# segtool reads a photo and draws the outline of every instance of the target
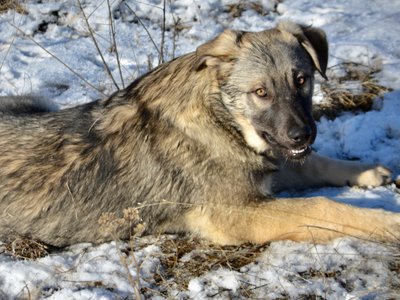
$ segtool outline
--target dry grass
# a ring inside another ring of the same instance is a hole
[[[389,91],[389,89],[379,84],[373,76],[381,70],[373,67],[364,66],[356,63],[348,62],[334,67],[341,67],[344,71],[344,75],[331,77],[330,80],[321,84],[321,88],[326,98],[323,104],[318,104],[314,106],[314,119],[319,120],[323,115],[329,119],[333,119],[343,112],[348,111],[356,112],[359,111],[367,111],[371,110],[375,99],[382,96],[385,93]],[[359,82],[361,90],[357,90],[349,89],[345,84],[349,82]]]
[[[153,275],[153,285],[149,287],[142,287],[141,292],[145,299],[157,296],[161,296],[169,299],[173,299],[177,292],[187,292],[189,283],[191,279],[201,277],[210,272],[223,268],[240,273],[244,273],[249,270],[245,267],[252,263],[257,265],[259,256],[267,250],[269,244],[260,245],[246,244],[239,246],[221,246],[215,245],[203,240],[195,239],[182,236],[171,236],[163,235],[157,238],[153,237],[150,239],[143,238],[135,243],[138,248],[129,250],[134,251],[143,248],[151,244],[155,244],[159,246],[162,252],[159,257],[160,263],[160,267]],[[346,284],[345,288],[352,292],[353,288],[351,281],[347,282],[342,280],[352,271],[343,265],[341,268],[328,271],[321,270],[316,267],[309,267],[304,271],[292,274],[305,281],[322,279],[324,280],[331,279],[341,284]],[[264,285],[256,286],[243,281],[239,289],[234,292],[221,288],[214,294],[208,296],[211,298],[216,296],[225,298],[246,299],[251,299],[255,297],[258,289],[266,288]],[[383,258],[389,265],[391,271],[400,275],[400,261],[399,257],[395,255]],[[390,290],[396,291],[400,289],[397,281],[390,281]],[[314,293],[310,292],[310,294],[300,295],[302,299],[317,299]],[[393,253],[398,253],[398,246],[387,244]],[[282,294],[282,299],[288,299],[288,295]],[[206,278],[203,279],[208,282]]]
[[[150,285],[140,286],[137,277],[131,279],[131,284],[137,288],[135,299],[145,299],[159,296],[173,300],[177,292],[187,292],[189,281],[194,278],[203,276],[210,272],[223,268],[240,273],[245,273],[249,270],[246,266],[252,263],[256,265],[260,255],[268,249],[269,244],[260,245],[246,244],[239,246],[219,246],[202,240],[180,236],[160,235],[162,236],[148,236],[141,238],[135,237],[128,243],[118,246],[121,251],[121,263],[126,265],[127,275],[131,272],[129,265],[134,253],[150,245],[158,245],[161,251],[157,256],[159,260],[159,268],[151,272],[153,280],[147,277],[143,279]],[[321,270],[316,266],[310,266],[305,270],[292,275],[305,281],[323,279],[331,279],[345,287],[349,292],[354,289],[352,278],[348,281],[344,280],[352,270],[344,266],[328,271]],[[208,297],[244,299],[253,299],[257,294],[257,290],[267,288],[262,284],[257,286],[244,280],[237,290],[231,291],[221,287]],[[395,245],[387,245],[395,255],[381,258],[377,257],[370,258],[379,261],[383,259],[393,273],[400,275],[400,257],[396,255],[399,248]],[[101,281],[87,281],[76,283],[81,288],[98,287],[96,288],[111,288]],[[395,280],[389,280],[388,285],[393,292],[400,290],[399,282]],[[38,242],[25,240],[23,244],[28,246],[30,252],[34,253],[31,247],[38,247]],[[301,295],[300,299],[318,299],[311,291],[309,294]],[[120,225],[120,220],[106,217],[113,223],[117,220],[110,228]],[[8,252],[20,259],[24,257],[19,254]],[[283,293],[281,299],[286,299],[290,296]],[[138,264],[136,272],[140,273]],[[27,259],[35,259],[32,255]],[[20,245],[20,241],[13,243]],[[204,278],[207,285],[208,280]],[[360,259],[370,259],[365,257]]]
[[[188,277],[185,275],[190,275],[190,277],[203,275],[205,273],[220,267],[224,267],[238,272],[244,266],[255,261],[259,254],[263,252],[268,245],[264,244],[262,245],[246,244],[238,246],[220,246],[209,243],[204,240],[181,238],[167,240],[160,246],[165,255],[161,258],[161,262],[164,268],[164,275],[166,278],[181,277],[182,282],[187,282]],[[181,274],[182,266],[188,274]]]
[[[232,18],[237,18],[241,17],[244,11],[251,10],[262,16],[265,16],[271,13],[275,13],[278,11],[276,11],[278,3],[283,2],[279,0],[277,0],[272,11],[265,9],[261,1],[238,1],[237,3],[227,4],[225,8],[225,12],[229,13]]]
[[[3,246],[6,253],[20,259],[29,260],[33,260],[49,255],[49,250],[47,245],[43,243],[25,237],[17,236],[13,236],[15,237],[10,237],[10,241],[5,243]]]
[[[187,291],[189,282],[192,278],[199,277],[211,271],[223,268],[239,272],[243,271],[242,268],[248,264],[256,262],[259,255],[265,251],[269,244],[258,245],[250,244],[246,244],[238,246],[221,246],[210,243],[206,241],[184,236],[161,236],[156,242],[161,249],[162,253],[160,257],[160,267],[153,277],[156,289],[144,288],[141,291],[145,298],[160,294],[165,297],[171,297],[170,291]],[[251,297],[251,290],[245,283],[238,292],[245,298]],[[141,243],[140,247],[146,246]]]
[[[26,14],[26,12],[22,5],[21,6],[21,1],[15,0],[0,0],[0,14],[7,12],[9,10],[14,10],[19,13],[22,14]]]
[[[119,217],[114,213],[103,213],[99,220],[99,224],[102,231],[106,234],[112,236],[116,243],[117,248],[120,249],[121,242],[118,236],[118,232],[122,231],[126,228],[130,228],[132,237],[131,241],[133,242],[135,237],[141,235],[145,229],[145,225],[140,216],[138,208],[127,208],[123,210],[123,216]],[[127,257],[121,252],[119,252],[120,258],[119,256],[120,261],[126,272],[127,278],[133,289],[135,295],[135,299],[139,300],[143,298],[140,292],[141,288],[140,280],[139,276],[140,272],[140,267],[135,258],[133,254],[130,256],[134,265],[136,269],[136,277],[133,276],[131,272],[129,267],[129,263]]]

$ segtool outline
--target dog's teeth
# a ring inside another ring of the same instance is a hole
[[[290,151],[294,154],[299,154],[303,152],[308,148],[306,146],[305,148],[299,149],[293,149]]]

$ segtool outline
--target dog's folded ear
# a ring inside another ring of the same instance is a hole
[[[328,44],[325,32],[317,28],[301,26],[301,27],[306,38],[304,41],[301,41],[302,46],[303,46],[312,58],[316,68],[323,77],[327,80],[326,72],[328,61]]]
[[[241,38],[244,32],[240,31],[228,30],[224,30],[222,33],[212,40],[198,47],[196,51],[196,60],[194,68],[197,70],[199,70],[205,67],[210,67],[219,65],[222,62],[230,62],[234,61],[237,57],[240,48]]]
[[[284,21],[278,24],[278,29],[286,31],[292,34],[297,38],[300,43],[308,53],[312,59],[316,69],[327,80],[326,72],[328,60],[328,44],[326,35],[324,31],[320,29],[309,26],[306,26],[293,23],[289,21]]]

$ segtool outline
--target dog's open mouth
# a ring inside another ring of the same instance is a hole
[[[290,159],[296,160],[301,159],[305,157],[311,153],[311,147],[308,145],[304,146],[300,148],[288,148],[288,147],[281,144],[274,138],[269,134],[266,132],[262,132],[261,135],[267,142],[269,144],[275,148],[276,148],[287,157]]]
[[[301,159],[305,157],[311,153],[311,147],[309,146],[305,146],[305,147],[298,149],[287,149],[285,150],[285,154],[292,159]]]

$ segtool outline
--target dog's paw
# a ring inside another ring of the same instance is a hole
[[[372,166],[372,167],[362,172],[357,176],[356,181],[354,185],[365,187],[373,187],[388,184],[393,181],[392,180],[392,174],[390,170],[382,166]]]

